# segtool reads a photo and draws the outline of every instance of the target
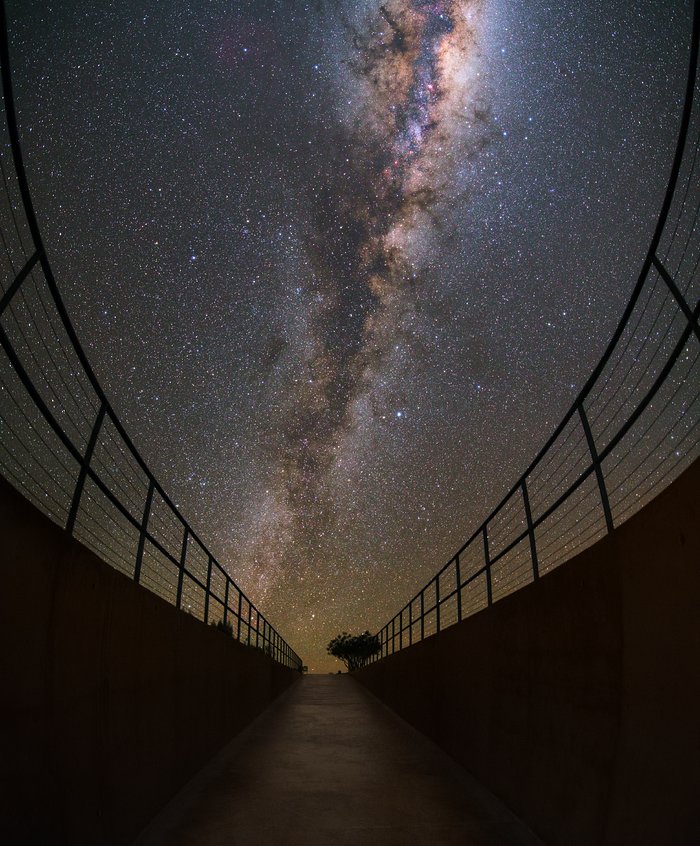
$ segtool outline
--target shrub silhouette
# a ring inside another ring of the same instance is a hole
[[[211,623],[210,625],[214,627],[218,630],[232,637],[233,635],[233,628],[231,624],[222,619]]]
[[[327,652],[345,663],[347,669],[351,672],[362,666],[368,658],[380,651],[381,646],[378,635],[372,635],[366,630],[363,634],[353,635],[346,632],[339,634],[330,641],[327,647]]]

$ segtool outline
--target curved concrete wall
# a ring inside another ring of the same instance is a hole
[[[558,846],[646,846],[697,846],[700,842],[700,461],[696,463],[654,501],[609,536],[541,580],[443,632],[358,672],[355,677],[408,721],[440,744],[513,809],[546,843]]]
[[[9,846],[126,844],[210,757],[297,679],[299,675],[178,610],[114,570],[49,521],[0,478],[0,842]]]

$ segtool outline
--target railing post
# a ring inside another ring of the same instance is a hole
[[[238,598],[237,621],[237,639],[240,643],[241,637],[241,631],[242,603],[242,593],[239,587],[238,589]]]
[[[458,552],[455,558],[455,573],[456,585],[457,607],[457,617],[459,623],[462,619],[462,607],[461,584],[461,576],[460,557]]]
[[[412,627],[413,629],[413,621],[412,606],[413,602],[411,601],[408,606],[409,612],[409,647],[413,642]]]
[[[440,593],[440,589],[439,582],[440,578],[438,574],[435,578],[435,586],[436,608],[436,633],[439,633],[441,629],[441,614]]]
[[[391,623],[392,632],[391,637],[391,654],[393,655],[395,652],[395,617],[393,617]]]
[[[424,590],[421,590],[420,597],[420,640],[422,641],[425,636],[425,619],[424,596]]]
[[[488,531],[487,524],[484,524],[483,529],[483,538],[484,550],[487,596],[487,605],[489,606],[493,605],[491,570],[491,564],[489,552]]]
[[[403,649],[403,608],[399,613],[399,651]]]
[[[97,413],[81,464],[65,528],[68,533],[72,534],[74,527],[85,482],[92,457],[103,421],[105,416],[106,408],[104,403],[101,403]]]
[[[533,579],[536,580],[539,578],[539,569],[535,535],[529,498],[528,490],[525,477],[523,479],[521,488],[528,530],[529,541],[530,545],[533,574]]]
[[[613,520],[608,498],[606,487],[601,465],[591,429],[583,404],[583,399],[578,406],[579,413],[591,456],[594,469],[598,483],[599,491],[607,528],[607,532],[612,532],[614,528]]]
[[[151,477],[146,498],[141,526],[134,571],[134,582],[140,583],[140,578],[146,538],[148,525],[155,485]]]
[[[212,558],[209,554],[208,559],[207,576],[204,609],[204,622],[209,623],[209,604],[211,587],[212,565]]]
[[[255,647],[259,649],[259,637],[260,615],[258,610],[256,607],[255,612],[255,618],[256,622],[255,631],[256,636],[255,641]]]
[[[228,616],[229,592],[229,586],[230,580],[227,574],[225,577],[225,587],[224,604],[223,621],[225,626],[227,624]]]
[[[651,259],[659,274],[666,284],[677,303],[690,325],[698,340],[700,341],[700,328],[697,315],[693,311],[678,287],[673,278],[661,261],[656,252]]]
[[[186,524],[184,527],[178,576],[178,581],[176,599],[176,607],[181,609],[184,578],[189,532],[188,526]]]
[[[0,299],[0,317],[10,303],[12,299],[31,272],[39,259],[44,254],[36,250],[18,273],[13,282],[7,289],[4,294]]]
[[[248,609],[247,632],[247,641],[248,645],[252,645],[251,630],[252,632],[252,605],[249,600],[247,600],[248,604]]]

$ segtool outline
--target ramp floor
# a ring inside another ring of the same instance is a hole
[[[540,843],[508,810],[440,749],[388,710],[352,678],[346,675],[306,676],[221,752],[142,833],[133,846],[396,846],[410,844],[453,846],[535,846]]]

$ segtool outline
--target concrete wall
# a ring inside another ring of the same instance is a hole
[[[5,846],[126,844],[207,760],[296,679],[299,675],[180,611],[119,574],[45,518],[0,479],[0,842]]]
[[[610,846],[697,846],[700,842],[700,461],[641,512],[596,545],[541,580],[451,628],[357,673],[355,677],[406,719],[450,752],[551,846],[606,844]]]

